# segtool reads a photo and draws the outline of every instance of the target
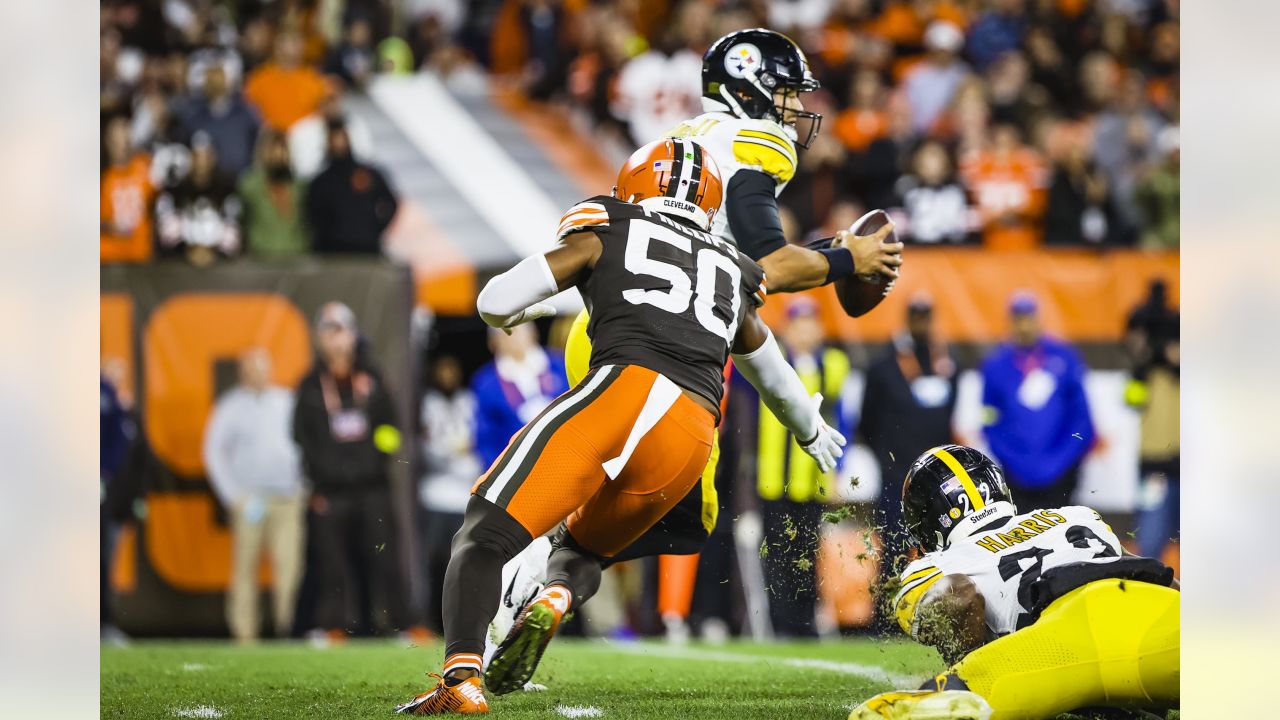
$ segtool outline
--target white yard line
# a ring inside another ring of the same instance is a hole
[[[554,710],[562,716],[566,718],[587,718],[602,717],[604,714],[602,710],[593,706],[567,706],[557,705]]]
[[[215,719],[224,717],[223,711],[213,706],[203,705],[199,706],[175,709],[172,713],[174,717],[185,718],[210,718]]]
[[[716,662],[758,664],[777,664],[792,668],[824,671],[856,676],[883,683],[899,689],[916,687],[923,679],[919,676],[891,672],[879,666],[852,662],[845,662],[806,658],[748,655],[719,650],[706,650],[698,648],[678,647],[650,644],[631,644],[610,643],[586,646],[625,652],[631,654],[677,659],[698,660]]]
[[[182,666],[182,671],[193,672],[203,671],[209,667],[207,665],[200,663],[185,663]]]

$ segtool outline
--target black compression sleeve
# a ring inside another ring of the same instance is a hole
[[[725,208],[729,226],[740,250],[756,261],[774,252],[787,244],[781,225],[775,193],[776,181],[768,174],[754,170],[740,170],[733,175],[727,188]]]

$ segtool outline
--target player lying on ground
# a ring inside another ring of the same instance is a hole
[[[784,236],[776,199],[797,171],[797,145],[807,148],[819,131],[822,116],[805,110],[799,95],[819,88],[802,50],[787,36],[761,28],[731,32],[713,43],[704,56],[702,74],[704,113],[675,127],[670,135],[694,138],[715,156],[725,184],[723,209],[712,218],[711,234],[732,245],[764,268],[771,293],[794,292],[827,284],[852,274],[896,277],[902,263],[900,242],[883,242],[893,230],[892,225],[865,237],[840,231],[828,247],[813,249],[788,243]],[[649,531],[604,564],[664,554],[687,555],[700,552],[717,522],[718,500],[714,482],[719,443],[713,441],[712,453],[700,483]],[[503,639],[527,600],[540,590],[554,543],[539,539],[505,569],[503,600],[491,634]],[[571,386],[581,381],[590,362],[592,341],[588,336],[589,314],[584,310],[572,325],[565,351]],[[561,558],[562,563],[576,563],[580,572],[592,572],[590,557]],[[557,541],[556,552],[574,554],[577,550]],[[598,580],[581,583],[585,587],[596,587]],[[485,658],[496,648],[490,645]]]
[[[999,467],[973,448],[950,445],[927,451],[912,464],[903,488],[903,516],[910,539],[926,554],[906,567],[894,605],[900,625],[917,641],[936,647],[952,666],[918,691],[883,693],[852,710],[851,720],[914,718],[931,719],[1039,719],[1086,707],[1167,709],[1179,701],[1179,593],[1172,569],[1155,560],[1129,555],[1097,512],[1080,505],[1018,514]]]
[[[600,342],[587,377],[522,429],[475,487],[446,572],[443,602],[446,650],[443,674],[435,687],[396,709],[410,714],[485,713],[488,709],[479,678],[486,629],[498,607],[502,566],[531,542],[564,521],[566,539],[596,558],[608,558],[629,545],[671,509],[696,484],[710,452],[722,386],[722,369],[730,352],[766,402],[824,471],[833,469],[845,439],[825,425],[804,386],[755,312],[765,293],[763,270],[735,247],[705,232],[721,203],[721,182],[713,159],[692,139],[665,139],[639,148],[620,171],[615,197],[600,196],[574,206],[562,221],[560,243],[548,253],[531,257],[489,282],[476,301],[486,323],[505,329],[549,312],[542,300],[575,285],[592,311],[592,335]],[[568,582],[552,580],[520,617],[512,633],[520,640],[503,648],[492,663],[533,666],[581,589]]]

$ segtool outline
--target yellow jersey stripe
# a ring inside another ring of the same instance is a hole
[[[939,570],[936,566],[931,566],[920,569],[903,578],[901,584],[904,586],[912,582]]]
[[[942,460],[960,481],[962,486],[971,502],[974,510],[979,510],[985,507],[985,502],[982,497],[971,477],[955,457],[942,447],[937,447],[931,451],[934,456]]]
[[[788,155],[779,149],[772,143],[759,140],[741,138],[734,141],[733,149],[736,159],[746,165],[754,165],[762,168],[764,172],[773,175],[785,182],[790,180],[796,172],[796,165],[794,160]]]
[[[776,144],[790,156],[794,160],[796,156],[790,142],[786,139],[774,134],[762,131],[744,129],[739,131],[739,136],[754,138],[770,141]]]
[[[895,608],[895,614],[901,628],[909,635],[914,637],[914,622],[918,606],[928,589],[945,575],[935,568],[935,574],[928,577],[911,588],[896,601]]]

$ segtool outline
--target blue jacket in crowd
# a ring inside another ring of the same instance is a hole
[[[984,431],[988,445],[1004,469],[1009,482],[1015,488],[1041,489],[1050,485],[1083,458],[1092,445],[1095,437],[1084,388],[1084,378],[1088,369],[1075,349],[1063,342],[1049,338],[1042,338],[1029,349],[1006,343],[998,347],[982,364],[984,410],[987,414]]]
[[[475,433],[475,449],[483,466],[487,468],[497,459],[513,436],[547,404],[569,389],[563,356],[553,351],[546,351],[548,368],[541,374],[540,392],[526,398],[514,384],[504,381],[498,374],[496,364],[491,362],[477,370],[472,379],[471,388],[476,400]]]
[[[114,476],[122,464],[127,452],[130,439],[128,415],[122,406],[114,387],[105,378],[100,376],[100,479],[106,481]]]

